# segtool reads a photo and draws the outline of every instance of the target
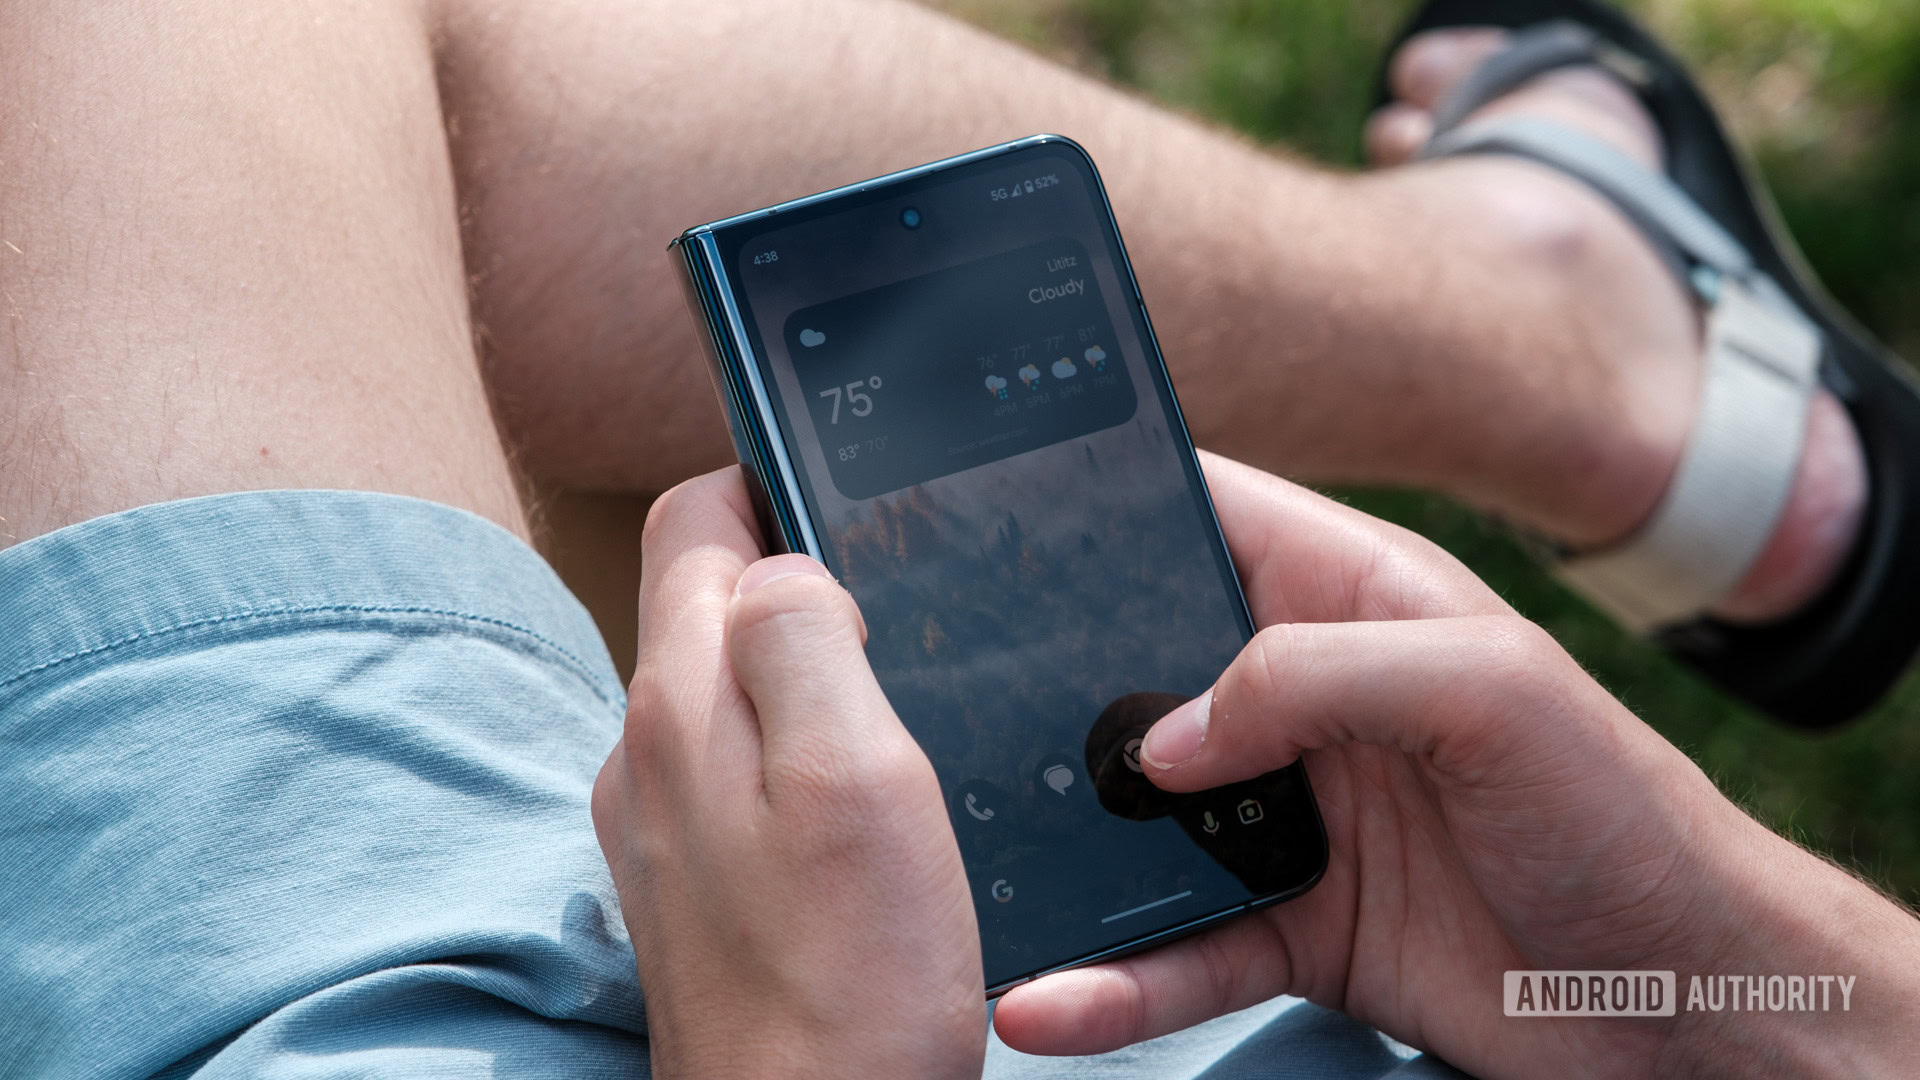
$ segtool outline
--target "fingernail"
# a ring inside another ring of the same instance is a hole
[[[736,585],[736,595],[744,595],[780,579],[799,576],[813,576],[831,578],[831,574],[824,565],[809,556],[797,554],[784,554],[763,559],[751,565],[746,569]]]
[[[1142,756],[1157,769],[1165,770],[1184,765],[1198,755],[1204,743],[1208,727],[1213,690],[1209,689],[1206,693],[1174,710],[1155,724],[1146,735],[1141,750]]]

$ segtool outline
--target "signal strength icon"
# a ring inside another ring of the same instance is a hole
[[[1022,189],[1020,185],[1016,183],[1010,190],[1009,198],[1018,198],[1022,193]]]

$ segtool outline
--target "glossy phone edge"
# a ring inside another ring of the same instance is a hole
[[[816,193],[686,229],[674,243],[682,242],[697,235],[713,232],[835,199],[915,179],[928,174],[1041,145],[1054,144],[1069,147],[1091,163],[1090,155],[1074,140],[1057,134],[1037,134],[1022,138]],[[1103,205],[1106,201],[1103,187],[1100,193]]]
[[[1211,913],[1181,924],[1090,954],[1063,962],[1030,975],[987,987],[986,998],[991,1001],[1017,987],[1055,973],[1086,967],[1134,955],[1200,932],[1222,923],[1295,898],[1308,892],[1322,880],[1328,867],[1327,859],[1323,859],[1315,873],[1301,884],[1280,892],[1258,897],[1222,911]],[[1317,823],[1318,819],[1317,802],[1310,801]]]
[[[790,453],[771,433],[779,431],[778,421],[734,291],[730,272],[723,264],[716,232],[785,212],[919,178],[935,172],[1042,145],[1065,147],[1086,162],[1104,222],[1117,242],[1118,272],[1141,318],[1156,375],[1167,387],[1175,433],[1194,467],[1207,522],[1231,573],[1232,590],[1246,635],[1256,629],[1186,421],[1099,170],[1083,146],[1066,136],[1041,133],[689,228],[671,243],[690,312],[699,326],[713,381],[766,538],[773,551],[805,553],[825,562],[821,539],[810,519]],[[1195,933],[1222,922],[1302,895],[1321,881],[1330,861],[1330,843],[1306,772],[1296,764],[1297,776],[1322,842],[1318,868],[1301,884],[987,988],[989,1000],[1045,975],[1121,958]]]
[[[671,245],[681,256],[676,261],[689,309],[700,329],[709,370],[739,462],[743,465],[754,508],[769,549],[777,553],[799,552],[824,561],[824,550],[809,517],[788,448],[768,434],[779,430],[773,406],[723,266],[713,234],[688,232]]]

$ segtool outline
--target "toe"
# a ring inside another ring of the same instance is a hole
[[[1415,36],[1397,52],[1391,64],[1389,77],[1394,94],[1405,103],[1430,111],[1436,107],[1449,91],[1508,40],[1508,32],[1493,27],[1431,31]]]
[[[1422,109],[1402,103],[1395,103],[1378,110],[1369,121],[1365,133],[1365,146],[1368,160],[1377,166],[1392,166],[1410,162],[1432,135],[1433,125],[1431,114]]]
[[[1369,120],[1365,143],[1370,159],[1379,166],[1408,162],[1432,135],[1432,115],[1458,85],[1510,41],[1510,32],[1496,28],[1466,28],[1430,31],[1412,37],[1392,58],[1388,76],[1396,100]],[[1660,131],[1635,94],[1616,78],[1593,66],[1551,71],[1511,91],[1473,115],[1475,119],[1500,115],[1531,115],[1585,132],[1615,145],[1651,168],[1661,167]]]

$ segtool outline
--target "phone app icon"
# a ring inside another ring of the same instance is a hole
[[[973,779],[961,784],[954,800],[955,820],[964,821],[968,819],[984,824],[992,824],[1004,813],[1008,802],[1001,790],[985,780]]]
[[[1014,894],[1014,889],[1007,879],[1002,878],[994,881],[990,887],[990,894],[995,901],[1001,903],[1010,902]]]

